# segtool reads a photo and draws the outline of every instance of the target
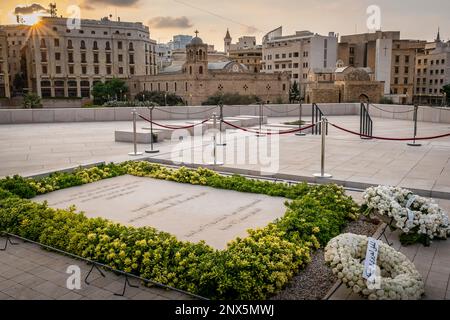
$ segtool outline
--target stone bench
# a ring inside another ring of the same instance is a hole
[[[132,129],[128,130],[115,130],[115,142],[133,142],[133,138],[134,134]],[[136,139],[137,143],[142,144],[147,144],[151,143],[151,134],[149,130],[137,130],[136,135]],[[153,130],[154,138],[154,144],[165,139],[170,139],[172,131],[166,130]]]

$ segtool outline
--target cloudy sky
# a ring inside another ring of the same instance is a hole
[[[67,6],[80,5],[82,18],[100,18],[111,14],[120,16],[123,21],[140,21],[150,26],[152,39],[165,43],[175,34],[192,34],[197,28],[204,41],[215,45],[220,51],[223,47],[223,38],[228,27],[234,40],[243,35],[255,35],[260,43],[262,35],[282,24],[285,34],[300,30],[309,30],[323,34],[333,31],[342,35],[356,33],[367,32],[367,6],[378,5],[381,10],[381,30],[400,30],[403,38],[430,40],[434,39],[439,25],[441,29],[441,36],[446,40],[450,39],[450,20],[448,16],[450,0],[280,0],[169,0],[56,0],[59,15],[66,15]],[[1,0],[0,17],[0,24],[16,23],[15,13],[28,14],[45,9],[51,0]]]

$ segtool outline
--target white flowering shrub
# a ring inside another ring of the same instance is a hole
[[[388,219],[390,226],[394,229],[400,229],[404,234],[402,243],[408,243],[407,239],[415,239],[411,242],[423,241],[426,245],[431,240],[436,238],[441,239],[447,239],[450,234],[450,226],[448,214],[430,199],[415,195],[411,191],[397,187],[381,186],[368,188],[363,194],[364,204],[367,208],[367,213],[373,213],[377,214],[385,221]]]
[[[420,299],[424,292],[424,284],[421,276],[411,261],[404,255],[386,244],[380,242],[377,263],[378,268],[374,281],[369,281],[363,278],[364,264],[369,237],[352,234],[342,234],[330,240],[325,249],[325,260],[327,264],[331,266],[333,273],[349,288],[354,292],[371,300],[416,300]]]

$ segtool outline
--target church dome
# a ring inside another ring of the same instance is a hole
[[[198,37],[194,37],[191,41],[190,44],[193,45],[202,45],[203,43],[202,39]]]

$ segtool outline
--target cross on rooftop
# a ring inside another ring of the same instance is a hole
[[[195,31],[196,37],[198,37],[199,31],[197,30]]]

